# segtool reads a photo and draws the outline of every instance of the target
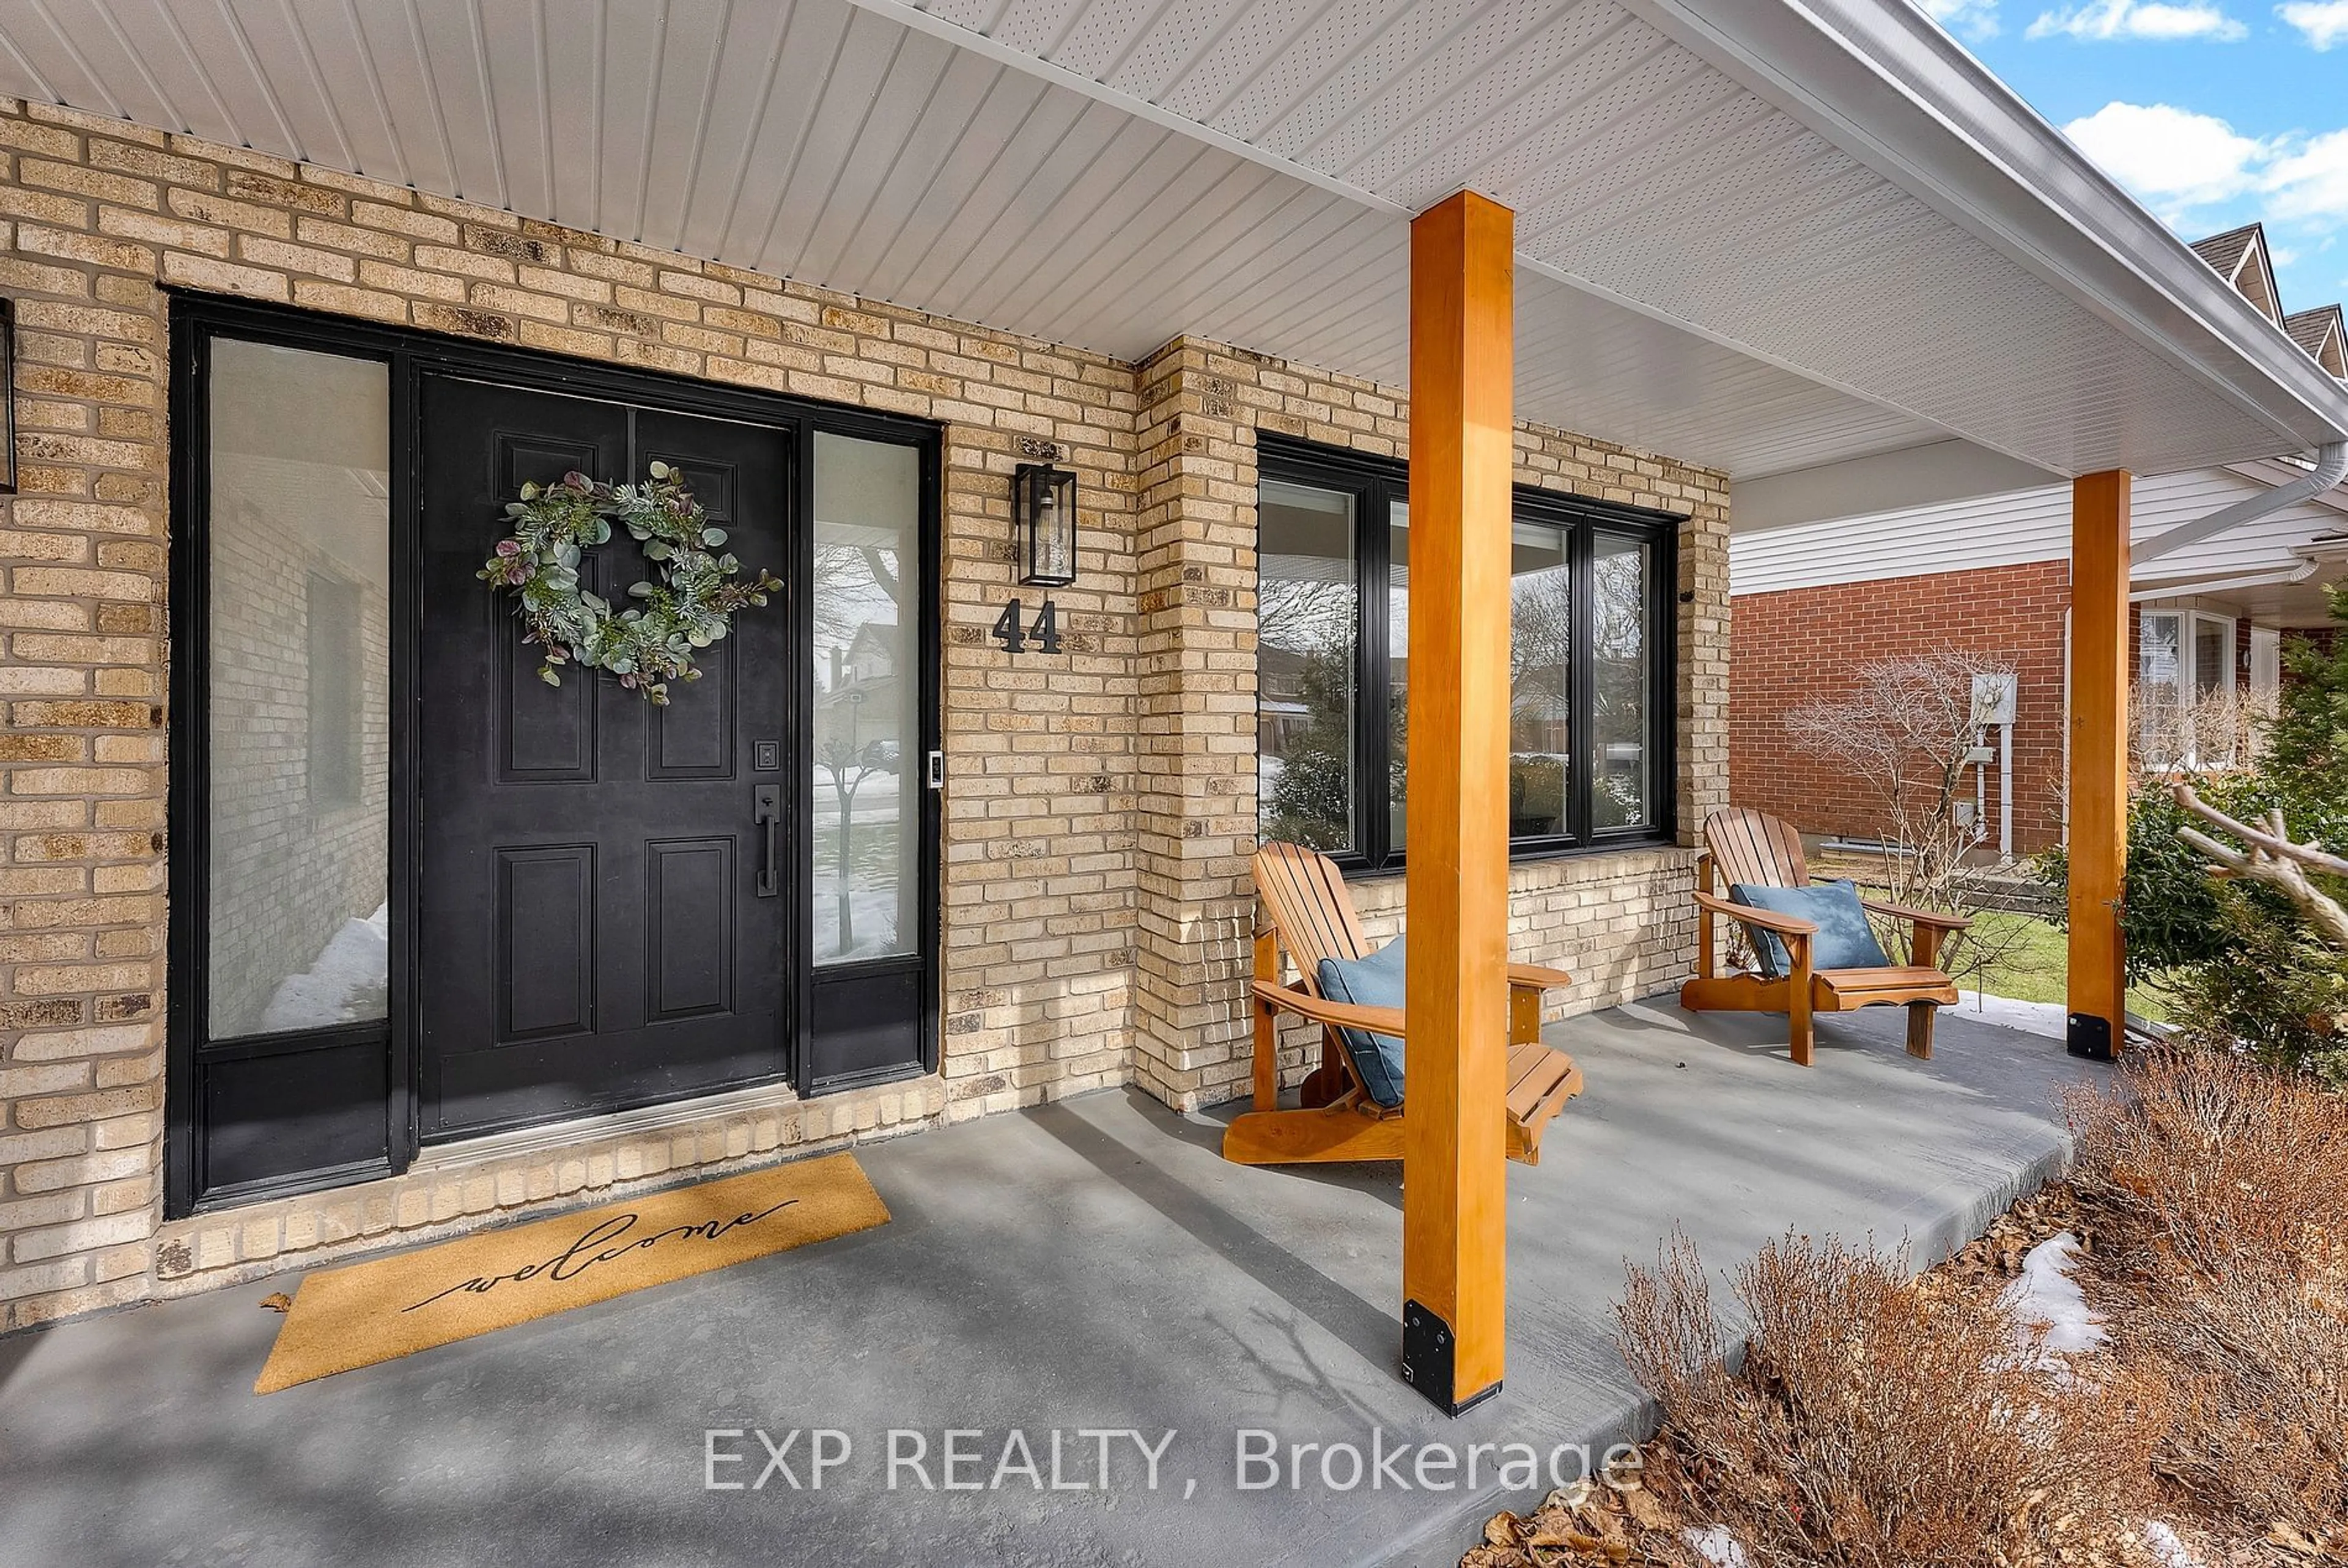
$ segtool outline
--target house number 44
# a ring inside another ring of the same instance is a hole
[[[1045,654],[1058,654],[1061,651],[1055,600],[1047,598],[1042,603],[1033,622],[1022,629],[1023,603],[1018,598],[1010,600],[994,625],[992,634],[1008,653],[1016,655],[1025,651],[1031,641]]]

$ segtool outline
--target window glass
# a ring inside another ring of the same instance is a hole
[[[1591,715],[1593,831],[1647,825],[1652,819],[1652,761],[1648,753],[1651,680],[1649,625],[1651,546],[1642,538],[1597,531],[1592,554],[1592,640],[1593,701]]]
[[[1353,847],[1351,806],[1354,794],[1353,746],[1359,616],[1355,548],[1355,497],[1350,493],[1267,479],[1259,497],[1259,825],[1264,839],[1296,843],[1327,852]]]
[[[1509,811],[1511,837],[1550,837],[1568,834],[1572,752],[1571,719],[1573,614],[1570,529],[1557,526],[1519,522],[1512,528],[1509,764]]]
[[[1389,502],[1386,624],[1388,683],[1387,712],[1388,754],[1386,788],[1391,852],[1400,856],[1406,844],[1406,805],[1409,570],[1408,505],[1403,500]]]
[[[2205,695],[2221,691],[2229,684],[2230,667],[2233,628],[2230,621],[2212,617],[2196,616],[2195,646],[2198,692]]]
[[[870,959],[918,951],[920,735],[916,606],[921,602],[919,534],[920,454],[916,447],[819,432],[814,438],[813,743],[813,957],[818,965]]]
[[[376,1020],[386,1016],[389,703],[388,366],[382,363],[221,338],[213,343],[210,388],[209,688],[208,1035],[221,1040]]]
[[[2237,685],[2234,668],[2235,622],[2230,618],[2198,614],[2194,619],[2196,695],[2192,717],[2194,760],[2201,766],[2230,766],[2234,761],[2234,733],[2238,724]]]
[[[1411,558],[1406,476],[1391,463],[1334,452],[1284,453],[1268,452],[1260,490],[1260,835],[1354,855],[1370,869],[1395,869],[1406,851]],[[1509,823],[1511,838],[1528,854],[1603,832],[1659,832],[1668,818],[1669,738],[1651,701],[1673,537],[1637,510],[1585,499],[1552,502],[1522,496],[1510,531]]]
[[[2137,698],[2141,713],[2139,723],[2140,748],[2148,765],[2164,766],[2177,760],[2183,744],[2178,733],[2184,716],[2181,615],[2172,611],[2146,611],[2140,617],[2138,676]]]

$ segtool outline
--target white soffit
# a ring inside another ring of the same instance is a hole
[[[932,14],[1409,212],[1468,186],[1516,209],[1519,255],[1534,267],[2054,472],[2174,469],[2241,452],[2302,447],[2348,424],[2348,396],[2303,376],[2285,389],[2224,335],[2247,331],[2247,306],[2214,326],[2093,251],[2113,238],[2144,247],[2154,262],[2198,267],[2206,309],[2224,285],[2131,203],[2105,234],[2087,236],[2054,213],[2034,181],[2078,182],[2099,201],[2118,198],[2038,122],[1900,0],[1711,7],[1659,0],[919,0]],[[1980,171],[1996,136],[2041,158],[2046,168]],[[1927,90],[1978,114],[1962,132]],[[2096,292],[2139,285],[2117,305]],[[1789,59],[1806,75],[1772,74]]]
[[[70,104],[1132,359],[1181,331],[1392,384],[1406,374],[1406,215],[1464,184],[1519,210],[1519,413],[1755,477],[1960,436],[2060,473],[2116,465],[2154,471],[2299,449],[2324,421],[2223,353],[2184,364],[2142,321],[2080,303],[2083,290],[1943,215],[1814,129],[1836,118],[1721,61],[1736,50],[1653,0],[22,0],[0,12],[0,92]],[[1815,43],[1807,12],[1756,5]],[[1900,0],[1849,0],[1892,16]]]

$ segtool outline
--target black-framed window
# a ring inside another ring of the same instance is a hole
[[[1379,870],[1400,866],[1406,836],[1409,545],[1407,470],[1401,463],[1264,436],[1259,440],[1259,833],[1323,850],[1349,867]],[[1674,766],[1674,603],[1678,516],[1519,486],[1513,494],[1509,825],[1514,854],[1524,856],[1671,838]]]

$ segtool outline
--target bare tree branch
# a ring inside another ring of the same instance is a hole
[[[2254,827],[2200,800],[2189,784],[2180,782],[2173,785],[2173,797],[2181,810],[2240,842],[2240,849],[2190,826],[2178,829],[2178,838],[2211,862],[2219,873],[2264,883],[2280,890],[2333,947],[2348,953],[2348,909],[2309,881],[2307,871],[2348,877],[2348,862],[2314,844],[2291,841],[2281,811],[2268,812],[2263,828]]]
[[[1984,842],[1986,825],[1972,819],[1970,770],[1983,729],[1975,707],[1976,678],[2013,673],[2012,659],[1972,651],[1946,649],[1865,662],[1855,670],[1852,688],[1800,704],[1784,719],[1790,740],[1816,759],[1832,764],[1875,796],[1885,845],[1880,879],[1892,903],[1968,915],[1977,911],[1964,884],[1965,856]],[[2002,961],[2023,939],[2021,925],[1980,925],[1939,956],[1942,968],[1952,974],[1981,975]]]

